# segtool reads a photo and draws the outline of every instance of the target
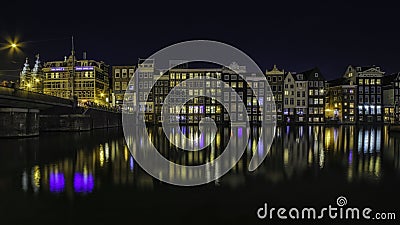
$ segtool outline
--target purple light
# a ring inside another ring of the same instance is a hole
[[[240,139],[242,136],[242,129],[240,126],[238,129],[238,135]]]
[[[74,176],[74,189],[76,193],[89,193],[93,191],[94,187],[94,178],[92,174],[91,173],[87,174],[85,174],[77,172]]]
[[[352,164],[353,154],[352,150],[350,150],[348,159],[348,163],[351,164]]]
[[[49,70],[54,71],[63,71],[66,69],[63,67],[53,67]]]
[[[62,173],[57,173],[51,172],[50,175],[49,182],[49,186],[50,192],[57,193],[63,192],[64,190],[65,185],[65,181],[64,174]]]
[[[199,106],[200,110],[199,109],[200,113],[204,113],[204,106]]]
[[[130,158],[130,170],[133,171],[134,167],[134,161],[132,155]]]
[[[258,143],[258,147],[257,145],[258,151],[258,155],[261,156],[263,155],[264,150],[263,146],[263,142],[261,138],[259,142]]]
[[[203,148],[204,146],[204,138],[205,134],[203,132],[200,136],[200,148]]]

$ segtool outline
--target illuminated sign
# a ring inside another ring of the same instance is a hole
[[[63,67],[54,67],[49,70],[53,71],[63,71],[66,69]]]
[[[84,70],[93,70],[94,67],[92,66],[85,66],[81,67],[75,67],[75,70],[79,71]]]
[[[92,66],[84,66],[80,67],[75,67],[76,72],[77,71],[81,71],[92,70],[95,68]],[[53,67],[49,69],[52,71],[63,71],[68,70],[64,67]]]

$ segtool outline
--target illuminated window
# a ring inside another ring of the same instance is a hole
[[[120,82],[115,82],[115,90],[120,90]]]
[[[359,85],[363,85],[363,79],[359,79]]]
[[[129,69],[129,78],[131,78],[134,74],[134,69]]]
[[[376,84],[379,85],[381,84],[381,79],[376,79]]]
[[[122,78],[126,78],[127,76],[127,69],[122,69]]]
[[[124,92],[127,88],[127,82],[122,82],[122,90],[124,90]]]

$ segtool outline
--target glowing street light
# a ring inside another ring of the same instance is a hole
[[[8,42],[4,43],[1,43],[0,50],[9,50],[9,52],[10,54],[15,52],[18,53],[19,53],[20,48],[22,44],[18,42],[18,38],[9,38],[5,40]]]

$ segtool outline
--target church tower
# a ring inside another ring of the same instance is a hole
[[[34,67],[32,70],[31,74],[32,90],[34,92],[43,93],[43,86],[44,74],[42,68],[42,66],[40,60],[39,55],[40,54],[36,55],[36,59]]]
[[[21,72],[20,73],[20,88],[24,90],[31,91],[32,84],[31,83],[31,70],[29,65],[29,61],[27,57],[23,68]]]

